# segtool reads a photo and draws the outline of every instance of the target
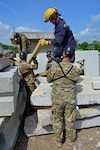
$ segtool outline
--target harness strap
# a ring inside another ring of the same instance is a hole
[[[74,82],[75,84],[76,82],[75,81],[71,79],[67,76],[70,71],[72,70],[73,66],[73,64],[66,74],[64,72],[60,64],[58,63],[61,70],[63,74],[63,76],[61,76],[53,80],[54,81],[64,77]]]

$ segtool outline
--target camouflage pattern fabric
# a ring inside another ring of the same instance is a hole
[[[57,62],[53,60],[51,62],[47,62],[46,65],[45,70],[48,70],[52,65],[57,64]]]
[[[29,48],[29,44],[28,40],[26,36],[22,34],[19,34],[21,38],[21,43],[18,44],[18,49],[19,53],[22,51],[28,53],[30,52]]]
[[[65,77],[59,78],[59,77],[63,76],[63,71],[62,73],[61,69],[57,63],[57,65],[53,65],[48,71],[47,78],[48,83],[53,82],[52,93],[51,95],[52,99],[51,116],[52,123],[53,127],[54,134],[57,142],[62,142],[63,138],[63,127],[65,126],[66,132],[66,137],[67,139],[72,141],[75,136],[75,130],[73,127],[74,122],[76,119],[77,112],[76,107],[76,103],[75,98],[76,100],[75,91],[75,83],[78,81],[80,73],[76,66],[73,66],[73,68],[71,70],[69,69],[72,67],[72,64],[69,62],[62,61],[60,64],[64,72],[70,79],[69,79]],[[71,71],[67,74],[67,73],[69,70]],[[56,80],[54,80],[58,78],[60,79]],[[71,79],[73,80],[70,80]],[[64,124],[65,122],[65,125]]]
[[[32,93],[36,87],[35,84],[34,72],[32,71],[38,68],[38,63],[35,59],[34,64],[33,66],[32,64],[32,68],[30,68],[30,64],[29,64],[25,61],[24,60],[20,62],[22,63],[19,64],[19,68],[20,72],[22,75],[26,84],[27,88],[27,90],[28,88],[31,93]]]

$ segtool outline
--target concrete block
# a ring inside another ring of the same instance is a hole
[[[38,109],[37,112],[38,120],[39,124],[43,127],[45,126],[52,125],[51,118],[50,120],[51,109]]]
[[[35,106],[51,106],[51,98],[50,93],[48,94],[44,94],[44,88],[49,86],[50,84],[46,82],[47,83],[43,82],[45,83],[41,83],[35,90],[32,94],[31,97],[31,104]]]
[[[94,117],[88,118],[81,120],[77,120],[74,125],[75,129],[80,129],[87,128],[100,126],[100,116],[96,116]]]
[[[76,103],[77,105],[81,105],[100,104],[100,90],[95,90],[93,89],[91,84],[92,80],[93,79],[89,76],[80,76],[78,83],[77,83],[75,88],[76,92]],[[35,106],[51,106],[52,104],[51,99],[51,86],[50,88],[50,83],[43,82],[43,84],[42,82],[32,94],[31,97],[31,104]],[[47,90],[47,91],[43,89],[47,89],[46,88],[50,89],[50,90]]]
[[[34,38],[35,42],[37,39],[37,41],[42,38],[49,39],[50,39],[54,38],[54,34],[51,32],[33,32],[35,33],[31,32],[19,32],[22,34],[26,35],[26,36],[29,40],[33,40]],[[11,32],[10,35],[10,39],[13,39],[13,36],[14,32]]]
[[[46,77],[41,77],[41,82],[47,82],[47,81]]]
[[[42,135],[46,134],[53,133],[52,126],[51,125],[49,126],[42,127],[38,122],[36,113],[35,113],[31,116],[29,116],[25,119],[24,128],[25,135],[28,137],[38,135]]]
[[[0,97],[0,116],[12,116],[12,112],[13,114],[16,110],[17,106],[19,102],[19,88],[17,88],[15,92],[17,92],[13,94],[15,95],[10,96],[6,96]],[[26,91],[24,90],[24,86],[22,90],[21,88],[22,94],[24,91],[24,102],[26,99]]]
[[[92,88],[95,90],[100,90],[100,76],[96,77],[92,77]]]
[[[24,93],[21,92],[19,95],[18,105],[17,106],[15,114],[14,112],[13,115],[10,117],[5,117],[4,119],[2,117],[3,122],[2,122],[0,128],[2,125],[2,129],[0,133],[0,150],[13,150],[14,147],[17,140],[20,127],[20,126],[22,119],[23,113],[25,109],[26,104],[24,100]],[[5,123],[4,122],[3,124],[4,120],[5,119],[6,120]],[[6,119],[7,118],[7,121]]]
[[[92,82],[92,78],[89,76],[81,76],[79,79],[78,83],[76,85],[76,101],[77,105],[88,105],[92,104],[90,105],[96,104],[100,104],[100,90],[95,90],[93,89],[91,84]]]
[[[78,110],[77,117],[77,121],[79,119],[83,119],[92,117],[99,116],[100,114],[100,105],[92,105],[94,106],[90,106],[85,108],[79,108]]]
[[[0,97],[0,116],[12,116],[12,114],[15,110],[14,102],[18,100],[13,98],[15,97],[13,96],[7,96],[9,97],[5,96],[7,97]]]
[[[5,71],[0,73],[0,116],[11,116],[13,112],[15,112],[17,106],[18,100],[17,102],[20,88],[20,84],[21,78],[18,74],[18,68],[16,67],[8,67],[10,68],[6,68]]]
[[[4,95],[2,96],[7,95],[9,94],[7,93],[11,93],[12,94],[13,92],[13,95],[15,91],[16,93],[16,89],[18,92],[19,88],[20,76],[18,74],[18,68],[16,67],[10,67],[6,69],[5,70],[4,72],[0,72],[0,95]]]
[[[99,60],[99,54],[97,50],[94,51],[92,50],[78,51],[78,49],[75,53],[76,57],[76,61],[80,60],[85,59],[85,68],[84,69],[85,75],[93,77],[94,76],[99,76],[99,62],[98,64]]]
[[[52,90],[52,83],[48,84],[43,88],[43,93],[46,94],[51,94]]]
[[[26,118],[24,127],[24,131],[27,137],[29,137],[37,135],[41,135],[53,133],[52,125],[42,126],[36,121],[34,117],[36,116],[33,115],[31,116],[30,116]],[[76,129],[80,129],[93,127],[100,126],[100,116],[95,116],[97,117],[86,118],[88,119],[79,120],[75,121],[74,128]]]
[[[0,97],[0,116],[11,116],[13,112],[15,112],[17,105],[18,101],[19,87],[19,85],[17,89],[16,87],[16,90],[12,96],[7,95],[9,96],[4,96]],[[16,85],[17,87],[17,84]]]
[[[10,64],[9,58],[0,58],[0,70],[2,70],[7,67],[11,65]]]
[[[86,119],[92,117],[99,116],[100,112],[100,106],[92,106],[94,107],[84,108],[78,109],[77,118],[77,120],[81,120],[82,122],[82,119]],[[51,118],[50,120],[51,109],[39,109],[37,110],[38,120],[39,124],[43,127],[45,126],[52,125]]]

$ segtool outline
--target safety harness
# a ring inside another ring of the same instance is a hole
[[[76,82],[75,81],[71,79],[67,76],[72,69],[73,68],[73,64],[66,74],[65,75],[64,71],[61,66],[60,63],[57,62],[63,74],[63,76],[61,76],[53,80],[54,81],[64,77],[74,82],[75,84]]]

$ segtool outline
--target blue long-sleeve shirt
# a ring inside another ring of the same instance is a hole
[[[74,48],[75,50],[76,46],[76,41],[71,30],[70,29],[70,28],[63,19],[59,18],[59,22],[55,25],[55,33],[54,31],[55,38],[51,40],[51,42],[55,47],[56,45],[56,47],[53,52],[54,52],[55,56],[57,57],[61,57],[63,50],[64,47],[66,46],[70,46]]]

